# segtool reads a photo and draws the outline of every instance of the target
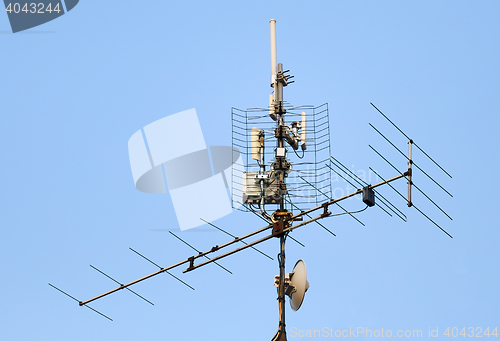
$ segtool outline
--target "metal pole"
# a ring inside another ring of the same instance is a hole
[[[283,148],[284,146],[284,137],[282,136],[282,132],[285,126],[284,120],[283,115],[284,117],[283,102],[283,84],[281,80],[280,80],[278,76],[275,85],[275,96],[277,103],[277,108],[276,112],[278,116],[278,121],[277,128],[280,133],[278,137],[278,147]],[[284,211],[284,194],[281,187],[280,190],[282,191],[280,192],[281,196],[280,201],[280,211]],[[285,183],[285,171],[286,170],[282,169],[280,175],[279,183]],[[283,66],[280,62],[278,65],[278,74],[282,73],[283,69]],[[285,159],[285,157],[282,158]]]
[[[281,110],[283,99],[283,84],[278,78],[276,86],[276,93],[275,97],[277,102],[280,104],[280,108]],[[278,66],[278,74],[282,72],[283,71],[283,67],[282,63],[279,63]]]
[[[275,340],[280,341],[286,341],[285,311],[285,239],[286,237],[284,233],[280,237],[280,252],[279,257],[280,277],[278,289],[279,318],[279,325],[277,337]]]

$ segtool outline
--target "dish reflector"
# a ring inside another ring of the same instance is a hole
[[[305,262],[302,260],[298,260],[294,267],[293,271],[290,275],[290,282],[289,287],[294,287],[288,295],[290,298],[290,305],[292,310],[296,311],[300,308],[304,298],[305,294],[309,287],[309,283],[307,280],[307,274]]]

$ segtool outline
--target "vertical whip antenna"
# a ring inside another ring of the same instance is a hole
[[[277,72],[277,53],[276,32],[276,20],[271,18],[270,23],[270,35],[271,57],[271,86],[275,87],[276,80],[275,80]]]

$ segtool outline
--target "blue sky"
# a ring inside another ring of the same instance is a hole
[[[0,238],[1,242],[1,340],[188,340],[271,339],[277,327],[278,313],[273,278],[278,272],[277,264],[249,249],[220,262],[235,274],[230,275],[213,264],[188,274],[173,272],[197,289],[193,291],[168,276],[158,276],[132,288],[156,304],[152,306],[128,292],[118,292],[91,305],[114,319],[112,323],[46,285],[50,282],[83,301],[116,286],[88,265],[92,264],[123,283],[155,271],[154,267],[127,249],[134,248],[164,267],[193,255],[191,250],[165,231],[179,229],[169,195],[143,194],[134,188],[126,144],[134,132],[157,119],[195,107],[208,145],[231,145],[231,108],[266,106],[269,92],[269,18],[277,19],[278,61],[291,70],[296,82],[285,89],[285,99],[296,105],[329,103],[332,154],[351,169],[368,171],[369,165],[388,177],[396,174],[368,148],[369,143],[403,169],[406,161],[368,126],[371,122],[402,149],[407,141],[369,105],[372,101],[454,177],[450,180],[421,154],[415,151],[414,160],[454,195],[452,199],[418,172],[413,180],[454,218],[451,222],[418,193],[413,201],[455,237],[447,237],[388,188],[382,191],[408,215],[407,224],[372,207],[358,216],[366,224],[365,228],[346,215],[324,221],[337,237],[312,224],[292,233],[306,248],[292,242],[287,243],[287,271],[301,258],[306,262],[311,286],[298,313],[287,308],[287,327],[298,330],[366,328],[373,330],[427,330],[439,328],[440,340],[447,327],[500,328],[498,197],[499,186],[494,173],[499,166],[496,144],[500,121],[499,116],[500,4],[487,1],[406,1],[236,2],[81,2],[70,13],[29,31],[11,34],[7,14],[0,15],[0,96],[2,105]],[[251,215],[237,212],[216,221],[219,226],[240,235],[262,227],[261,220]],[[221,232],[183,232],[182,237],[201,250],[229,240]],[[279,252],[276,239],[259,247],[273,256]],[[345,205],[354,210],[362,204],[354,199]],[[404,192],[405,182],[401,179],[397,187]]]

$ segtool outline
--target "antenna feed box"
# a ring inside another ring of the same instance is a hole
[[[278,182],[271,179],[272,175],[272,171],[267,171],[263,173],[255,172],[243,172],[243,180],[242,187],[244,198],[244,203],[251,204],[259,204],[261,200],[261,193],[260,182],[263,178],[265,182],[265,189],[264,194],[265,204],[278,204],[280,201],[280,191]]]
[[[374,190],[368,186],[363,188],[363,202],[367,205],[371,207],[375,205],[375,197]]]

